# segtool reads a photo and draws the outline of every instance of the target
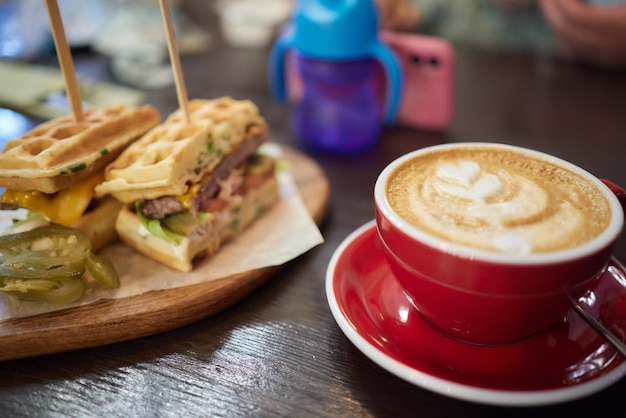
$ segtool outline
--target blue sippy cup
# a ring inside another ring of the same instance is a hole
[[[392,50],[381,42],[378,35],[378,11],[372,0],[298,0],[295,5],[291,22],[286,30],[275,43],[270,54],[270,82],[274,95],[281,100],[286,99],[285,76],[285,59],[287,50],[294,49],[296,65],[303,82],[303,92],[291,116],[291,125],[303,146],[334,153],[354,153],[370,147],[377,139],[384,123],[391,124],[395,121],[399,100],[402,78],[399,64]],[[376,79],[378,62],[382,65],[386,78],[386,92],[383,105],[377,90]]]

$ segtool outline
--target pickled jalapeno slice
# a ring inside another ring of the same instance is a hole
[[[74,228],[56,225],[47,225],[24,232],[0,236],[0,253],[2,257],[2,265],[8,268],[20,269],[26,266],[30,268],[42,268],[46,269],[54,267],[74,265],[79,262],[83,261],[91,250],[91,243],[86,235],[81,231]]]
[[[73,264],[59,265],[55,265],[47,267],[37,266],[31,266],[21,263],[6,263],[0,264],[0,277],[6,277],[22,279],[50,279],[62,277],[65,278],[81,277],[85,271],[85,263],[80,261]]]
[[[57,303],[67,303],[77,299],[83,294],[85,285],[83,275],[87,270],[102,287],[119,287],[119,277],[112,263],[104,257],[93,253],[90,239],[81,231],[74,228],[56,225],[47,225],[23,232],[0,236],[0,291],[15,295],[23,300]]]
[[[111,288],[119,287],[120,282],[118,274],[110,260],[102,256],[97,255],[90,251],[88,256],[85,259],[85,266],[91,275],[102,287]]]
[[[36,302],[44,302],[58,304],[64,304],[74,302],[83,295],[85,286],[82,277],[75,278],[37,279],[30,279],[0,278],[0,290],[24,300]]]

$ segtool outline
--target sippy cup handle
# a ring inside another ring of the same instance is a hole
[[[294,32],[293,28],[289,28],[278,38],[271,49],[269,59],[269,67],[270,87],[273,94],[279,101],[285,101],[286,97],[285,64],[285,58],[287,50],[292,46],[294,38]]]
[[[375,58],[382,64],[386,78],[386,98],[385,96],[384,119],[386,124],[391,125],[395,122],[400,99],[400,95],[402,80],[402,75],[399,63],[395,55],[390,48],[381,42],[373,43],[371,54]]]

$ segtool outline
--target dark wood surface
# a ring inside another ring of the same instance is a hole
[[[377,174],[393,159],[415,148],[450,141],[490,140],[530,147],[565,158],[598,175],[626,185],[626,73],[612,73],[546,58],[457,49],[457,109],[453,125],[444,135],[397,127],[388,129],[374,148],[358,156],[336,157],[312,152],[308,153],[324,170],[331,184],[331,202],[328,215],[321,227],[326,242],[294,261],[245,299],[217,315],[171,331],[126,342],[65,353],[0,363],[0,416],[382,416],[468,417],[567,416],[626,416],[626,379],[599,393],[567,403],[539,408],[516,408],[494,407],[452,399],[409,384],[380,368],[355,348],[340,331],[329,311],[324,290],[324,280],[328,261],[339,243],[354,229],[373,218],[372,188]],[[232,50],[221,43],[213,15],[198,2],[188,2],[194,9],[193,18],[204,23],[216,36],[217,45],[209,53],[182,59],[190,97],[213,97],[226,94],[255,101],[273,128],[274,141],[298,148],[297,141],[288,129],[288,107],[273,100],[268,91],[266,68],[267,50]],[[109,78],[105,59],[86,54],[75,57],[77,70]],[[166,115],[178,106],[173,87],[149,93],[148,100]],[[615,256],[626,261],[626,244],[621,238]]]

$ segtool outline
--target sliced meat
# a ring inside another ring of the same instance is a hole
[[[258,146],[267,140],[267,136],[259,136],[242,142],[238,148],[233,152],[225,157],[206,180],[202,184],[195,197],[193,198],[191,212],[194,216],[204,208],[209,200],[216,196],[219,190],[220,182],[227,178],[231,171],[243,163],[250,155],[254,153]]]
[[[0,202],[0,210],[15,210],[19,209],[19,206],[15,204],[8,203],[4,203]]]
[[[240,144],[238,148],[224,158],[215,168],[210,175],[204,178],[200,187],[192,200],[190,211],[196,217],[200,211],[206,211],[206,207],[210,206],[210,201],[216,197],[220,189],[220,183],[227,179],[231,172],[240,165],[264,142],[268,140],[268,135],[264,134],[244,141]],[[168,215],[179,212],[185,209],[175,196],[165,196],[151,200],[146,200],[142,202],[143,212],[145,216],[155,219],[163,219]]]
[[[144,200],[142,203],[142,209],[145,216],[155,219],[164,219],[168,215],[182,211],[184,208],[180,201],[177,200],[175,196],[165,196],[151,200]]]

